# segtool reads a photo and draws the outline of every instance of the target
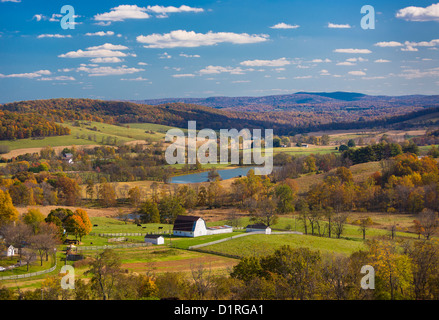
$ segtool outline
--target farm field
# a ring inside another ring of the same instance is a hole
[[[74,125],[73,122],[59,123],[57,124],[67,127],[71,129],[71,135],[46,137],[41,139],[35,139],[31,138],[14,140],[15,141],[3,140],[0,144],[9,147],[11,155],[5,154],[1,157],[10,158],[27,152],[31,153],[40,151],[40,149],[48,146],[55,147],[84,146],[88,146],[107,145],[107,138],[116,138],[118,144],[137,142],[144,143],[146,139],[153,141],[157,141],[164,138],[166,131],[172,127],[165,126],[146,123],[140,124],[126,124],[123,126],[112,125],[99,122],[87,122],[81,121],[79,127]]]
[[[222,254],[237,255],[242,257],[259,256],[263,256],[271,254],[282,246],[287,245],[296,248],[304,247],[315,250],[319,250],[323,253],[329,253],[350,254],[356,251],[367,248],[361,240],[350,240],[319,237],[308,235],[286,234],[273,234],[269,235],[261,234],[256,234],[248,236],[234,239],[224,242],[200,248],[202,251],[222,253]]]

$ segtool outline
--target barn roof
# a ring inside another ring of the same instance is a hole
[[[246,229],[247,228],[256,229],[264,229],[268,228],[265,224],[261,223],[256,223],[258,224],[247,225]]]
[[[145,235],[144,239],[145,238],[152,239],[156,239],[164,236],[160,235]]]
[[[193,216],[186,216],[180,215],[175,219],[173,230],[176,231],[193,231],[194,227],[194,225],[200,218],[201,217]]]

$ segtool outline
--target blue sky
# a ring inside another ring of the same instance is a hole
[[[359,1],[355,0],[323,1],[266,0],[188,1],[72,1],[0,0],[0,102],[64,97],[108,99],[142,99],[186,97],[233,96],[258,96],[293,93],[299,91],[352,91],[375,95],[436,94],[439,87],[439,3],[430,1]],[[375,29],[363,29],[360,22],[364,15],[360,11],[364,5],[371,5],[375,11]],[[63,5],[70,5],[75,9],[74,29],[62,29],[61,24]]]

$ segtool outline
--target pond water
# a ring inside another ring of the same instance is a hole
[[[205,172],[190,174],[172,177],[170,182],[178,184],[192,183],[207,182],[208,180],[208,171]],[[245,176],[250,169],[254,169],[254,167],[241,167],[233,169],[227,169],[217,170],[218,174],[220,175],[223,180],[229,179],[240,176]]]

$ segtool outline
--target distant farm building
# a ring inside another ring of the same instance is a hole
[[[246,232],[263,232],[266,234],[271,234],[271,228],[262,223],[260,223],[256,224],[248,225],[246,228]]]
[[[216,226],[207,228],[205,221],[201,218],[196,216],[185,216],[179,215],[175,221],[173,229],[173,234],[177,236],[190,237],[199,237],[199,236],[233,232],[233,228],[230,226]]]
[[[310,147],[309,146],[308,144],[301,144],[301,147],[306,148]]]
[[[5,254],[7,257],[11,257],[17,254],[18,254],[18,249],[14,247],[11,244],[7,249],[5,253]]]
[[[157,245],[165,244],[164,243],[164,237],[161,235],[146,235],[144,238],[145,243],[151,243]]]

